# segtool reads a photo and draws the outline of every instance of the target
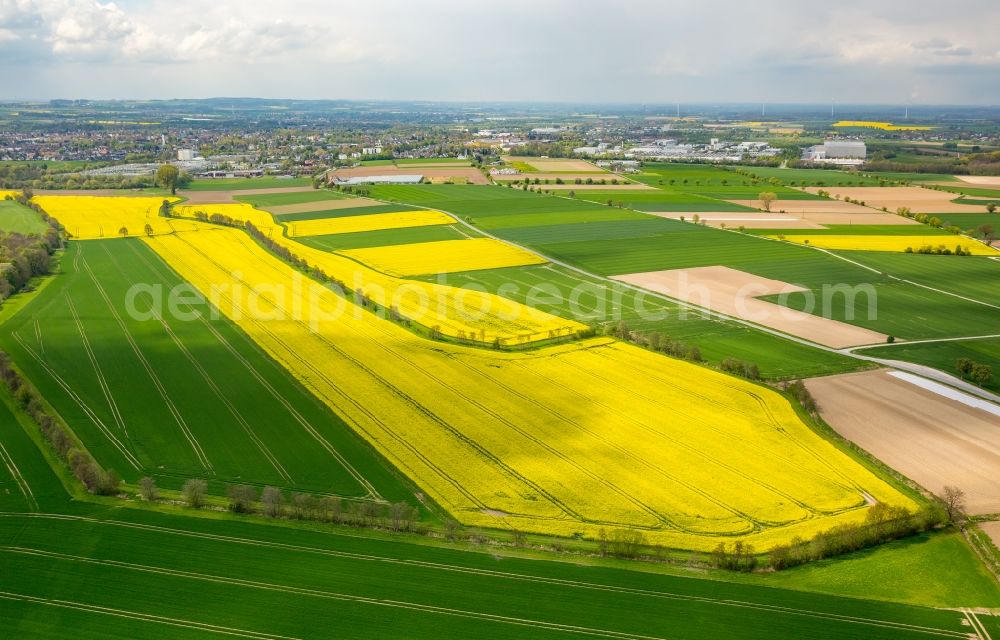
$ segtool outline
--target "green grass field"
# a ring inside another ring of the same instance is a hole
[[[389,499],[404,499],[410,494],[366,443],[276,364],[230,321],[212,317],[206,305],[189,319],[172,314],[164,301],[163,320],[135,318],[127,312],[130,286],[158,287],[164,296],[182,281],[139,240],[72,242],[62,263],[64,272],[2,326],[0,346],[8,352],[99,461],[133,482],[143,475],[154,475],[161,486],[178,488],[186,478],[205,477],[217,494],[227,481],[276,486],[359,499],[381,494]],[[149,311],[151,294],[134,303],[135,310]],[[178,305],[182,314],[197,309],[187,304]]]
[[[953,532],[927,533],[891,543],[875,549],[868,549],[842,557],[813,563],[776,573],[761,581],[770,585],[838,595],[914,603],[930,606],[967,601],[979,602],[981,607],[998,607],[998,589],[996,581],[959,533]]]
[[[306,187],[311,186],[312,182],[310,178],[287,178],[266,176],[257,178],[233,178],[201,179],[193,180],[185,189],[192,191],[223,191],[286,187]]]
[[[41,234],[45,232],[47,227],[37,212],[13,200],[0,200],[0,231],[13,232],[25,234]]]

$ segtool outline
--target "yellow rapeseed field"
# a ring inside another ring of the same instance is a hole
[[[0,200],[11,199],[15,198],[21,194],[21,192],[16,190],[4,190],[0,189]]]
[[[915,252],[925,247],[930,247],[932,251],[942,248],[955,252],[956,246],[973,255],[1000,255],[1000,251],[990,246],[964,236],[930,235],[910,236],[826,235],[792,234],[784,236],[784,240],[829,249],[894,252],[906,252],[907,248]]]
[[[287,223],[287,236],[292,237],[301,237],[334,234],[350,233],[379,230],[437,225],[452,224],[456,222],[453,218],[439,211],[425,210],[408,211],[327,218],[298,221]]]
[[[199,210],[208,215],[217,214],[253,224],[266,235],[315,268],[344,283],[350,290],[359,292],[383,308],[392,309],[406,319],[439,332],[445,336],[479,341],[488,344],[498,341],[503,345],[523,344],[555,337],[571,335],[587,328],[584,324],[558,317],[493,294],[438,284],[406,280],[379,272],[350,258],[302,244],[282,235],[283,227],[275,223],[270,213],[245,204],[220,204],[216,205],[178,205],[174,207],[174,215],[193,216]]]
[[[596,338],[523,353],[500,352],[429,341],[360,309],[327,290],[303,288],[298,274],[237,229],[218,229],[143,239],[179,273],[211,299],[253,339],[443,507],[466,525],[515,528],[531,532],[596,537],[601,528],[629,527],[643,530],[652,543],[708,551],[720,541],[746,540],[764,549],[798,535],[805,537],[839,523],[858,521],[866,514],[866,495],[890,504],[912,507],[910,500],[808,428],[784,398],[767,388],[609,339]]]
[[[417,275],[445,273],[537,264],[546,262],[536,255],[513,245],[488,238],[439,241],[347,250],[342,253],[387,274],[401,277]]]
[[[865,121],[838,121],[831,126],[842,128],[846,127],[871,128],[887,131],[926,131],[934,128],[930,126],[921,126],[897,125],[887,122]]]
[[[197,229],[194,222],[166,218],[159,215],[159,209],[164,199],[176,202],[177,198],[149,197],[120,197],[61,195],[40,195],[33,198],[47,213],[59,221],[74,239],[93,239],[122,237],[120,231],[123,227],[130,236],[146,235],[145,227],[149,224],[154,234],[163,234]]]
[[[219,215],[243,222],[249,222],[265,233],[269,233],[273,228],[280,234],[281,228],[274,220],[272,214],[244,203],[229,203],[225,204],[202,204],[192,205],[180,204],[173,207],[174,216],[196,219],[201,214],[209,218],[214,215]]]

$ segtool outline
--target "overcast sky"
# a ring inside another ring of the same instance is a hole
[[[651,0],[500,0],[496,2],[425,0],[123,0],[113,3],[94,0],[0,0],[0,98],[156,98],[232,96],[307,98],[625,102],[726,101],[1000,104],[1000,3],[995,0],[862,0],[819,3],[812,0]]]

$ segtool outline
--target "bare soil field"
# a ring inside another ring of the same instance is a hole
[[[549,158],[529,157],[509,156],[502,159],[508,162],[517,162],[526,164],[541,172],[584,172],[605,173],[605,170],[585,160],[562,158]]]
[[[886,342],[886,335],[838,321],[794,310],[775,303],[759,300],[760,296],[803,291],[800,287],[722,266],[704,267],[629,274],[612,277],[617,280],[629,283],[725,314],[737,317],[824,345],[836,348]]]
[[[297,187],[284,187],[240,190],[232,191],[178,191],[178,196],[186,198],[185,204],[223,204],[236,202],[232,196],[259,195],[313,191],[311,186],[299,186]]]
[[[828,213],[841,213],[863,215],[875,215],[879,213],[867,207],[836,200],[779,200],[772,201],[770,213],[784,212],[791,214]],[[759,209],[762,203],[758,200],[727,200],[731,203]]]
[[[987,534],[995,546],[1000,547],[1000,521],[994,521],[990,522],[983,522],[979,523],[979,527]]]
[[[984,188],[1000,188],[1000,176],[982,176],[960,175],[956,175],[955,178],[971,185]]]
[[[938,493],[947,485],[959,487],[966,493],[967,507],[971,514],[1000,513],[1000,417],[953,400],[891,375],[887,369],[806,380],[806,386],[816,399],[823,417],[838,432],[887,464],[932,492]]]
[[[261,207],[277,215],[309,212],[371,206],[379,206],[385,204],[382,202],[365,198],[340,198],[342,199],[315,201],[296,204],[265,207]]]
[[[468,183],[481,185],[488,184],[488,180],[478,169],[471,167],[415,167],[403,165],[398,167],[394,166],[376,166],[344,168],[331,172],[327,175],[344,179],[363,176],[421,175],[428,179],[441,178],[464,178]]]
[[[885,207],[892,213],[901,207],[906,207],[915,213],[983,213],[985,208],[975,205],[956,204],[951,201],[961,196],[957,194],[918,187],[805,187],[804,190],[816,194],[821,188],[832,194],[863,201],[867,207],[878,209]]]
[[[709,212],[662,212],[646,211],[647,214],[668,219],[678,220],[683,219],[691,222],[695,214],[708,225],[715,227],[724,227],[732,229],[742,226],[749,229],[823,229],[823,225],[817,222],[784,214],[769,213]]]

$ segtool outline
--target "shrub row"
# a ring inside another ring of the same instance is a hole
[[[93,460],[89,454],[76,446],[74,441],[63,427],[59,425],[56,419],[46,411],[38,395],[12,366],[8,355],[0,351],[0,376],[14,397],[18,405],[36,425],[60,458],[67,463],[74,475],[92,494],[111,495],[117,494],[121,480],[113,470],[105,470]]]

